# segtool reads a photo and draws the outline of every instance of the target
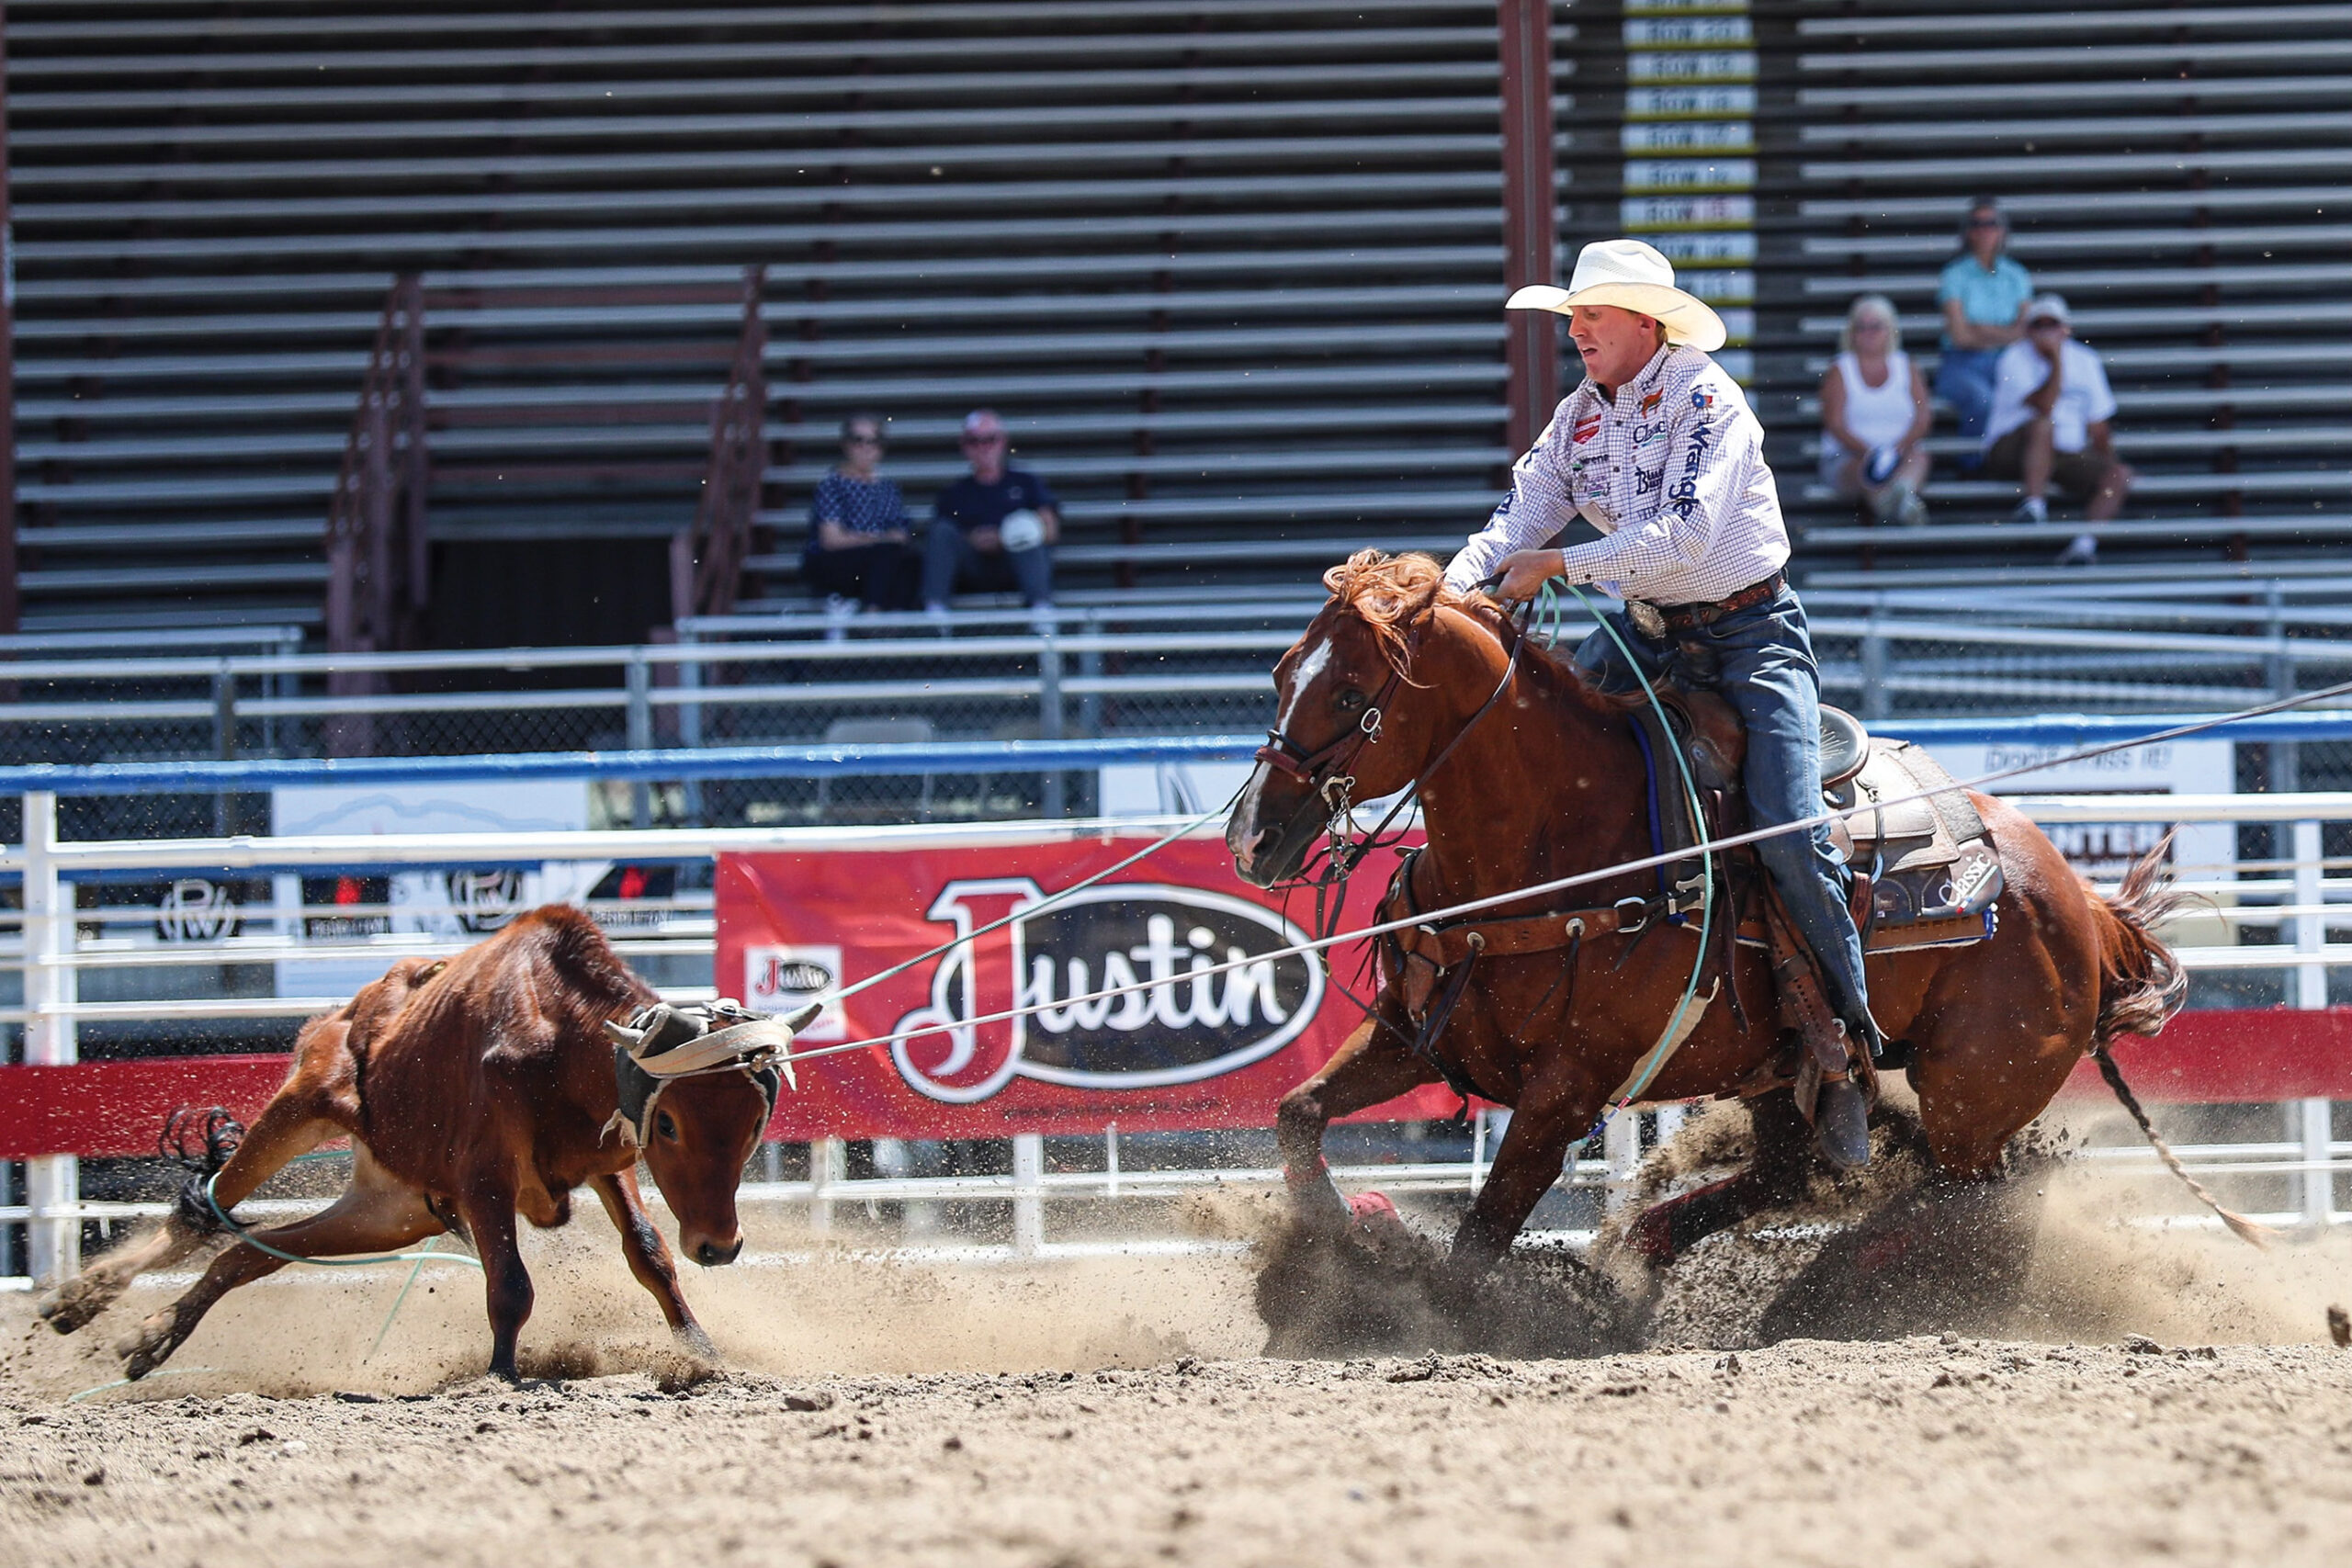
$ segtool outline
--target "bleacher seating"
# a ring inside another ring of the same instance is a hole
[[[32,0],[8,13],[19,302],[21,513],[28,626],[318,620],[322,523],[377,310],[393,273],[421,270],[427,288],[673,289],[767,266],[770,568],[788,578],[806,497],[844,412],[869,404],[893,419],[891,469],[919,502],[955,469],[954,422],[973,404],[993,402],[1068,502],[1063,578],[1075,591],[1134,579],[1304,577],[1329,548],[1264,552],[1273,525],[1388,539],[1451,532],[1489,495],[1504,463],[1495,14],[1476,0],[1211,0],[1175,8],[1138,0],[993,0],[885,15],[865,6],[701,6],[690,12],[575,11],[527,0],[477,13],[381,13],[346,0],[295,0],[231,14],[170,5],[128,10]],[[637,434],[634,457],[690,470],[671,498],[580,482],[522,519],[497,446],[467,494],[438,483],[473,390],[427,386],[435,418],[435,540],[627,535],[662,541],[692,513],[707,421]],[[551,389],[537,462],[605,449],[615,431]]]
[[[1977,576],[2046,567],[2080,514],[2062,503],[2047,527],[1992,526],[2015,501],[2015,489],[1961,472],[1965,446],[1942,426],[1930,499],[1939,525],[1923,530],[1870,529],[1810,479],[1818,441],[1817,385],[1851,297],[1879,291],[1896,300],[1908,347],[1933,357],[1936,268],[1954,252],[1957,218],[1975,195],[1999,196],[2013,222],[2009,251],[2075,308],[2076,334],[2098,350],[2118,392],[2117,445],[2143,477],[2120,524],[2108,534],[2103,563],[2286,553],[2352,534],[2352,430],[2338,414],[2352,331],[2344,250],[2352,224],[2342,173],[2352,164],[2352,9],[2339,5],[2176,7],[2125,4],[1960,16],[1925,4],[1838,6],[1810,0],[1789,6],[1794,112],[1788,151],[1795,220],[1777,282],[1790,331],[1780,354],[1758,356],[1774,458],[1819,581],[1857,581],[1856,567],[1915,561],[1919,577],[1964,569]]]
[[[1357,543],[1444,547],[1488,507],[1505,472],[1497,39],[1492,0],[967,0],[904,11],[852,4],[573,11],[543,0],[389,14],[347,0],[121,6],[28,0],[7,12],[17,310],[20,540],[28,631],[322,623],[326,509],[378,312],[393,276],[417,271],[433,292],[630,296],[649,321],[683,290],[726,296],[747,265],[763,265],[770,456],[744,608],[803,604],[793,572],[808,495],[845,412],[868,407],[892,419],[888,470],[918,504],[957,470],[956,418],[990,402],[1065,500],[1067,594],[1309,584],[1317,566]],[[2030,532],[1867,530],[1812,488],[1816,387],[1846,299],[1867,289],[1896,299],[1914,348],[1933,352],[1932,281],[1970,195],[2005,197],[2017,256],[2072,300],[2118,385],[2121,444],[2145,479],[2108,559],[2276,553],[2345,533],[2346,378],[2352,12],[2336,3],[2178,7],[2097,0],[2059,12],[1961,13],[1932,0],[1752,0],[1758,81],[1754,384],[1808,572],[1966,558],[2047,563],[2051,539]],[[709,440],[707,365],[544,383],[524,443],[512,385],[432,384],[438,547],[657,549],[693,516]],[[1564,251],[1616,226],[1621,208],[1618,13],[1559,4],[1555,12]],[[1990,525],[2007,493],[1960,472],[1948,426],[1931,498],[1939,525]],[[546,640],[559,629],[511,627],[476,583],[467,639]],[[502,343],[578,341],[578,326],[517,312],[494,328]],[[597,460],[674,472],[675,491],[597,479]],[[676,417],[620,428],[620,404],[673,406]]]

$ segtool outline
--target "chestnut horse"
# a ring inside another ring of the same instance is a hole
[[[591,1184],[617,1230],[633,1276],[655,1296],[673,1334],[700,1355],[717,1354],[682,1296],[673,1258],[646,1213],[633,1173],[640,1151],[620,1134],[615,1045],[605,1027],[660,999],[615,953],[583,911],[551,905],[530,912],[448,960],[403,959],[340,1010],[310,1021],[299,1033],[292,1073],[213,1180],[211,1202],[194,1182],[160,1232],[96,1263],[44,1300],[40,1310],[61,1334],[84,1326],[143,1272],[186,1259],[225,1229],[218,1219],[289,1161],[331,1137],[353,1140],[353,1175],[345,1193],[317,1216],[249,1234],[275,1251],[311,1258],[390,1252],[452,1229],[469,1236],[485,1270],[493,1375],[514,1379],[517,1336],[533,1305],[533,1288],[517,1247],[517,1214],[544,1229],[569,1222],[573,1188]],[[670,1079],[649,1116],[644,1156],[678,1223],[680,1249],[706,1267],[731,1262],[741,1249],[735,1189],[771,1111],[775,1087],[746,1069]],[[226,1292],[281,1269],[285,1260],[243,1239],[220,1252],[198,1281],[117,1347],[134,1381],[163,1363]]]
[[[1363,551],[1325,576],[1333,596],[1275,668],[1283,769],[1261,761],[1234,808],[1226,839],[1241,877],[1261,887],[1293,877],[1330,814],[1325,789],[1371,800],[1419,783],[1427,844],[1414,869],[1414,907],[1432,910],[1651,856],[1645,766],[1625,700],[1602,694],[1566,658],[1520,642],[1520,626],[1491,601],[1453,592],[1428,558]],[[1482,958],[1435,1038],[1423,1043],[1390,964],[1369,1018],[1279,1108],[1280,1140],[1296,1217],[1315,1227],[1343,1224],[1351,1210],[1326,1174],[1320,1145],[1328,1123],[1443,1077],[1515,1111],[1487,1180],[1453,1240],[1456,1271],[1475,1274],[1502,1255],[1611,1097],[1658,1039],[1693,972],[1697,927],[1654,923],[1635,934],[1600,934],[1571,948]],[[2153,1033],[2177,1006],[2185,979],[2148,926],[2167,906],[2154,856],[2136,869],[2120,898],[2099,897],[2030,821],[1997,798],[1972,794],[2007,879],[1997,934],[1970,946],[1883,953],[1867,959],[1871,1007],[1897,1060],[1905,1057],[1927,1143],[1941,1171],[1962,1179],[1996,1174],[2007,1142],[2050,1102],[2080,1058],[2121,1032]],[[1727,976],[1740,1007],[1715,997],[1643,1097],[1661,1101],[1739,1093],[1775,1053],[1779,1026],[1766,954],[1740,945]],[[1793,1194],[1803,1179],[1808,1130],[1783,1088],[1751,1100],[1758,1157],[1742,1175],[1651,1211],[1632,1239],[1657,1258]],[[1655,885],[1649,871],[1493,909],[1498,918],[1647,895]]]

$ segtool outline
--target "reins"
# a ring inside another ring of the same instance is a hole
[[[1501,678],[1483,704],[1430,761],[1419,769],[1369,832],[1351,838],[1354,777],[1344,773],[1363,749],[1381,736],[1386,707],[1407,678],[1404,672],[1418,644],[1418,634],[1408,642],[1405,660],[1392,665],[1389,677],[1367,705],[1356,727],[1314,752],[1306,752],[1280,729],[1269,730],[1269,742],[1254,753],[1255,760],[1295,778],[1311,792],[1291,821],[1320,802],[1328,813],[1322,866],[1309,866],[1283,885],[1286,887],[1313,887],[1316,897],[1315,936],[1331,937],[1343,915],[1348,881],[1368,855],[1400,840],[1382,837],[1512,685],[1532,621],[1511,642]]]

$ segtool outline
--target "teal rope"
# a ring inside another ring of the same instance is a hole
[[[454,1257],[458,1255],[439,1255],[435,1250],[435,1237],[429,1237],[424,1244],[408,1275],[389,1311],[368,1351],[362,1359],[363,1365],[378,1352],[422,1271],[426,1257]]]
[[[110,1381],[81,1391],[68,1396],[67,1403],[79,1403],[96,1394],[112,1389],[130,1386],[137,1380],[124,1378]],[[146,1375],[149,1379],[173,1376],[215,1374],[219,1370],[204,1367],[188,1367],[171,1369],[162,1369]]]
[[[1701,851],[1702,862],[1702,918],[1697,957],[1678,1005],[1659,1040],[1638,1066],[1623,1094],[1612,1104],[1605,1104],[1596,1122],[1576,1146],[1578,1150],[1602,1134],[1608,1123],[1640,1097],[1654,1080],[1680,1042],[1677,1037],[1692,1001],[1705,964],[1715,907],[1714,857],[1702,837]],[[1672,727],[1652,682],[1608,617],[1597,612],[1577,586],[1563,580],[1560,583],[1609,637],[1627,661],[1665,732],[1671,738]],[[1682,747],[1671,747],[1694,824],[1704,820],[1694,779]],[[1562,617],[1551,581],[1542,587],[1538,618],[1549,615],[1556,635]]]
[[[207,1203],[220,1224],[242,1241],[266,1255],[292,1263],[329,1267],[356,1267],[402,1261],[422,1262],[428,1258],[457,1262],[481,1269],[479,1260],[458,1254],[440,1254],[430,1251],[374,1255],[352,1258],[320,1258],[294,1255],[262,1241],[236,1221],[220,1205],[212,1189],[219,1177],[217,1172],[200,1188]]]

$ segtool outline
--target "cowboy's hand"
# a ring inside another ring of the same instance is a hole
[[[1546,548],[1517,551],[1504,558],[1497,571],[1500,581],[1492,592],[1495,597],[1507,603],[1517,603],[1535,598],[1545,581],[1561,573],[1562,558],[1559,551]]]

